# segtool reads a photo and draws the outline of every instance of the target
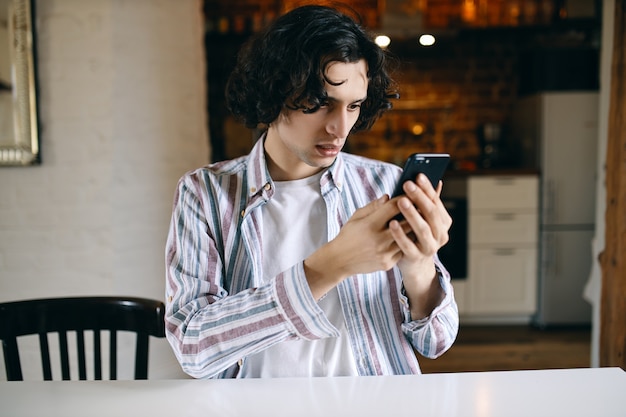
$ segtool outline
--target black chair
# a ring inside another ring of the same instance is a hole
[[[110,331],[109,342],[109,379],[117,379],[117,331],[127,331],[136,333],[135,360],[134,379],[147,379],[148,369],[149,336],[165,338],[164,319],[165,305],[160,301],[141,298],[113,296],[109,297],[81,297],[38,299],[0,303],[0,337],[2,344],[8,381],[23,381],[21,364],[16,337],[27,335],[39,335],[39,340],[44,380],[53,380],[47,333],[58,333],[62,380],[70,380],[70,369],[67,334],[72,331],[76,332],[78,370],[79,380],[87,380],[85,341],[84,331],[93,331],[94,364],[93,375],[96,380],[102,380],[101,331]]]

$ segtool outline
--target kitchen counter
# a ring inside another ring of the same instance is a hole
[[[205,380],[90,381],[56,381],[0,382],[0,414],[14,417],[93,416],[172,416],[176,415],[263,416],[354,416],[409,415],[475,417],[557,416],[582,417],[594,416],[611,417],[623,416],[626,409],[626,373],[618,368],[581,369],[434,374],[403,376],[316,378]]]
[[[475,176],[515,176],[538,175],[540,174],[540,170],[535,168],[479,168],[471,170],[459,169],[448,169],[444,175],[444,178],[451,178]]]

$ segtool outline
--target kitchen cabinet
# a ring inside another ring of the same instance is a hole
[[[511,176],[470,176],[467,180],[468,218],[468,275],[466,279],[453,281],[461,315],[467,321],[496,322],[529,322],[536,309],[537,297],[539,180],[537,175],[513,175]]]

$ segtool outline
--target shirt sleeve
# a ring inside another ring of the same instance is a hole
[[[190,375],[197,378],[232,376],[236,373],[238,360],[285,340],[296,339],[311,340],[339,335],[337,331],[328,320],[311,294],[301,263],[268,280],[261,286],[245,289],[236,293],[229,293],[226,283],[238,278],[225,275],[226,265],[238,261],[233,259],[223,259],[224,248],[217,242],[215,230],[208,219],[214,220],[217,214],[209,209],[215,202],[208,204],[202,200],[206,193],[197,191],[206,186],[197,182],[193,177],[188,176],[180,181],[176,193],[166,246],[166,336],[183,370]]]
[[[440,284],[445,294],[444,298],[440,304],[434,309],[430,316],[416,320],[412,320],[410,312],[408,299],[404,293],[401,296],[401,303],[405,321],[402,325],[402,329],[405,335],[415,350],[425,357],[433,359],[439,357],[451,347],[455,340],[458,333],[459,323],[459,319],[458,308],[454,296],[454,291],[451,282],[450,275],[438,258],[435,258],[435,264],[439,279]]]

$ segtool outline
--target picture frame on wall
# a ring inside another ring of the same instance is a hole
[[[0,0],[0,166],[28,166],[41,164],[38,118],[34,15],[35,0]]]

